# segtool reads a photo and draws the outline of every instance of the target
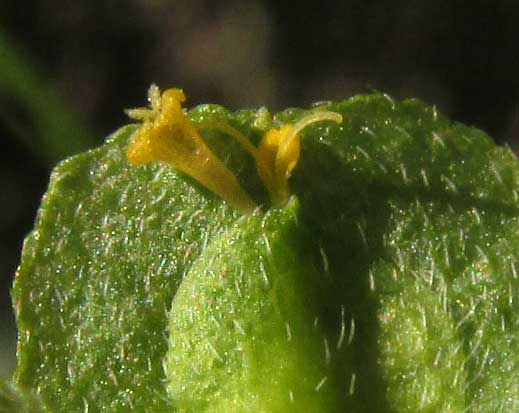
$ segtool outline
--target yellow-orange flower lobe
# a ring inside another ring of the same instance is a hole
[[[260,177],[269,191],[272,199],[275,204],[282,204],[286,202],[290,195],[288,184],[288,180],[299,161],[301,148],[301,142],[300,133],[304,128],[313,123],[328,120],[338,123],[342,123],[342,117],[339,113],[328,111],[317,111],[304,117],[294,124],[286,124],[279,128],[275,128],[271,129],[265,133],[260,143],[256,157],[256,162],[258,173]]]

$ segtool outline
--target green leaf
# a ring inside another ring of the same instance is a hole
[[[420,102],[412,100],[395,103],[381,95],[355,98],[335,106],[347,120],[341,133],[317,132],[305,141],[302,166],[298,169],[296,183],[307,224],[326,253],[331,273],[337,284],[326,305],[336,309],[345,304],[347,322],[355,325],[351,348],[353,363],[349,366],[355,403],[368,411],[425,412],[456,412],[468,409],[472,412],[511,412],[519,409],[519,385],[515,376],[519,368],[518,345],[519,304],[515,298],[519,284],[516,273],[519,243],[518,208],[519,169],[517,159],[509,149],[496,146],[483,132],[448,120]]]
[[[119,131],[100,149],[75,157],[61,164],[53,173],[48,191],[42,203],[35,229],[25,242],[22,262],[17,275],[13,292],[18,320],[20,347],[16,381],[26,387],[37,388],[44,399],[57,411],[114,411],[171,412],[171,406],[165,390],[162,360],[167,348],[167,316],[172,298],[184,273],[208,238],[236,216],[228,207],[175,174],[170,167],[157,165],[136,169],[127,163],[124,152],[132,126]]]
[[[297,224],[298,204],[294,198],[285,208],[243,217],[220,236],[216,237],[202,253],[184,279],[173,301],[169,327],[170,341],[166,367],[169,378],[169,390],[180,406],[190,412],[246,412],[331,411],[338,399],[336,383],[328,382],[332,370],[323,349],[324,339],[323,328],[310,322],[318,312],[325,286],[320,278],[320,269],[306,248],[311,242],[305,229]]]
[[[289,183],[298,201],[278,210],[265,207],[251,216],[241,216],[221,200],[166,165],[130,167],[123,154],[133,127],[122,128],[102,147],[64,162],[54,172],[34,230],[27,240],[13,292],[20,331],[17,383],[37,391],[53,411],[168,412],[191,410],[203,412],[294,411],[337,412],[509,412],[519,410],[518,262],[519,238],[519,166],[511,150],[496,146],[483,132],[448,120],[434,109],[412,99],[398,102],[378,93],[332,104],[327,108],[343,114],[344,124],[318,123],[302,131],[302,157]],[[191,118],[230,123],[257,142],[266,129],[297,121],[307,111],[292,108],[263,123],[264,111],[230,113],[216,106],[202,106],[190,112]],[[254,171],[254,162],[224,135],[212,132],[204,135],[239,175],[242,185],[257,200],[267,199]],[[291,328],[292,340],[288,340],[286,324]]]

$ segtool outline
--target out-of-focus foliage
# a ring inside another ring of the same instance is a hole
[[[31,58],[27,55],[9,39],[5,32],[0,30],[0,95],[6,97],[1,101],[0,112],[0,120],[10,127],[14,136],[22,140],[35,157],[47,164],[52,165],[68,156],[91,148],[95,141],[92,133],[80,119],[76,112],[70,108],[56,92],[51,83],[46,80],[39,72]]]

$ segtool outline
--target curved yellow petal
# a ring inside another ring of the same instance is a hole
[[[327,120],[342,124],[342,117],[339,113],[328,111],[316,111],[304,117],[293,125],[289,124],[267,131],[263,137],[258,150],[258,158],[261,162],[257,162],[258,173],[266,186],[269,190],[272,199],[274,203],[279,204],[285,203],[288,199],[290,195],[288,185],[288,181],[300,158],[301,146],[300,132],[309,125],[313,123]]]

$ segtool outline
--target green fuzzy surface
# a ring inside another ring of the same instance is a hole
[[[31,391],[19,387],[9,382],[0,376],[0,413],[48,413],[42,404],[40,398]]]
[[[311,322],[319,315],[319,303],[325,299],[320,270],[305,250],[311,242],[309,235],[297,224],[298,203],[293,199],[286,208],[244,217],[223,234],[212,241],[187,274],[173,301],[169,325],[170,341],[166,367],[168,373],[170,394],[178,401],[179,406],[190,412],[255,412],[260,413],[294,411],[336,411],[341,398],[336,394],[337,386],[327,380],[333,378],[333,367],[326,351],[326,337],[320,324]]]
[[[302,157],[289,183],[294,197],[285,208],[271,208],[248,155],[225,135],[203,132],[212,147],[238,175],[243,186],[263,208],[246,217],[190,179],[161,164],[132,168],[123,154],[134,126],[121,128],[100,148],[72,158],[57,166],[40,209],[34,230],[27,238],[13,293],[19,329],[18,364],[15,383],[38,393],[50,412],[85,413],[239,412],[380,413],[431,412],[506,413],[519,411],[519,278],[519,165],[511,150],[497,146],[481,131],[453,122],[417,100],[396,101],[378,93],[331,104],[328,109],[343,114],[343,125],[323,121],[302,131]],[[189,111],[193,121],[228,122],[256,141],[270,127],[296,121],[307,112],[300,109],[287,110],[270,119],[263,110],[232,113],[210,104]]]

